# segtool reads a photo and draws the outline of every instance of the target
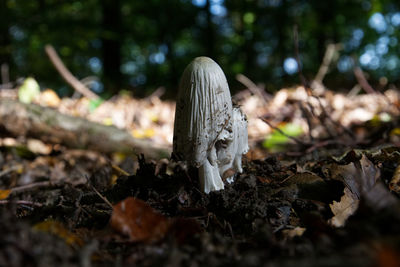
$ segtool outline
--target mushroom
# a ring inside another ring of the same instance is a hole
[[[218,64],[208,57],[197,57],[188,65],[184,71],[180,81],[175,116],[173,146],[173,158],[185,161],[190,165],[198,168],[201,188],[205,193],[224,189],[224,184],[220,174],[234,165],[237,171],[241,171],[241,164],[234,163],[241,159],[241,155],[236,144],[244,143],[238,139],[237,134],[241,135],[246,141],[245,147],[247,148],[247,123],[244,127],[242,122],[242,114],[239,109],[238,123],[235,123],[235,116],[232,109],[232,102],[228,84],[225,76]],[[236,134],[234,128],[240,129]],[[245,136],[240,133],[246,131]],[[236,161],[238,152],[240,155]]]
[[[242,111],[239,106],[233,106],[233,129],[234,137],[232,141],[224,147],[225,146],[218,147],[219,145],[217,142],[217,157],[219,165],[219,170],[221,177],[226,178],[229,183],[233,183],[233,179],[232,170],[234,175],[235,172],[243,173],[242,164],[242,155],[247,153],[249,149],[248,144],[247,121],[246,115]]]

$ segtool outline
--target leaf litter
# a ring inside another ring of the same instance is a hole
[[[122,155],[104,155],[95,151],[73,150],[57,145],[24,140],[2,138],[0,154],[1,229],[0,244],[5,248],[0,251],[0,264],[20,267],[30,261],[32,266],[81,265],[88,262],[95,266],[119,265],[157,266],[164,265],[202,265],[219,266],[227,264],[253,266],[389,266],[398,259],[397,255],[400,250],[400,206],[398,198],[398,163],[400,159],[396,117],[400,113],[395,103],[400,97],[396,90],[387,90],[384,95],[362,95],[352,96],[326,91],[311,98],[302,87],[281,90],[268,101],[245,91],[233,96],[249,117],[249,136],[252,148],[244,161],[244,172],[223,190],[206,195],[199,191],[197,173],[183,164],[164,159],[146,159],[142,156]],[[94,108],[87,99],[54,99],[54,95],[48,91],[34,100],[41,105],[50,105],[61,112],[126,129],[136,138],[148,138],[167,147],[171,145],[174,103],[150,97],[141,101],[124,94],[100,103]],[[285,137],[281,152],[272,154],[262,145],[269,135],[286,122],[302,127],[303,136]]]

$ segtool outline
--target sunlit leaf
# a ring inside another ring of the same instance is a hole
[[[26,78],[23,83],[19,88],[18,91],[18,98],[21,102],[29,104],[30,103],[37,97],[40,95],[40,87],[36,80],[31,77]]]
[[[141,139],[144,138],[150,138],[154,136],[155,134],[155,133],[154,129],[150,128],[144,130],[140,129],[134,129],[132,132],[133,137]]]
[[[113,123],[112,118],[108,117],[103,119],[103,124],[109,126],[113,125]]]
[[[97,99],[91,99],[89,103],[89,111],[92,112],[101,105],[104,101],[103,99],[99,98]]]
[[[290,138],[287,136],[295,137],[300,136],[303,132],[303,131],[300,125],[295,124],[291,123],[288,123],[278,127],[284,134],[283,134],[277,130],[274,130],[271,134],[267,136],[263,143],[263,147],[272,150],[279,150],[283,147],[282,146],[290,142]]]
[[[61,101],[61,100],[57,94],[57,93],[50,89],[47,89],[40,94],[40,98],[39,100],[41,105],[52,107],[57,107],[60,105]]]

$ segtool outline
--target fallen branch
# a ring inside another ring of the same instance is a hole
[[[314,79],[314,82],[318,83],[316,84],[321,84],[329,69],[329,67],[334,57],[336,50],[337,52],[340,48],[340,45],[338,44],[329,44],[326,49],[322,63]]]
[[[90,99],[98,99],[99,97],[98,95],[93,92],[89,89],[76,78],[72,75],[72,74],[65,66],[58,55],[54,48],[50,45],[46,45],[45,48],[46,53],[57,70],[66,82],[71,86],[77,91],[86,97]]]
[[[365,90],[366,93],[371,94],[375,94],[376,92],[368,82],[363,72],[360,67],[355,67],[353,71],[356,78],[361,87]]]
[[[294,141],[298,144],[304,146],[309,146],[310,144],[303,141],[295,137],[291,136],[287,134],[277,127],[274,126],[267,120],[263,118],[260,118],[260,119],[273,129],[277,131],[284,136]]]
[[[265,91],[258,86],[252,81],[249,78],[242,74],[238,74],[236,77],[237,82],[238,81],[248,88],[249,91],[255,95],[256,95],[261,99],[265,101],[263,102],[268,102],[269,99],[270,101],[271,96],[267,94],[266,93]]]
[[[17,187],[15,187],[11,189],[11,194],[19,193],[31,190],[46,187],[57,187],[61,185],[61,183],[56,183],[49,181],[41,181],[43,182],[38,182],[25,185]]]
[[[43,204],[36,202],[29,201],[23,200],[0,200],[0,205],[14,204],[19,205],[25,205],[29,206],[42,207],[43,205]]]
[[[82,118],[62,114],[53,109],[39,106],[34,104],[26,104],[16,101],[4,99],[0,101],[0,126],[4,128],[10,133],[15,136],[27,136],[39,139],[46,143],[61,144],[71,148],[88,149],[107,153],[120,152],[132,154],[137,154],[142,153],[149,157],[159,158],[160,157],[169,157],[169,148],[161,147],[156,147],[150,140],[133,138],[127,131],[119,129],[113,126],[108,126],[86,120]]]

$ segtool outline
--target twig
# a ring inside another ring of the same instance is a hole
[[[297,143],[304,146],[310,145],[308,143],[304,142],[301,140],[295,137],[289,135],[285,133],[280,129],[279,128],[274,126],[269,122],[265,119],[260,117],[261,120],[267,124],[273,129],[277,131],[281,134],[290,139],[291,139]]]
[[[294,42],[296,58],[299,70],[299,76],[302,83],[309,96],[316,98],[321,109],[325,119],[328,120],[334,124],[341,128],[348,134],[352,137],[354,138],[354,134],[348,129],[341,124],[337,122],[334,121],[330,116],[323,105],[319,96],[315,96],[309,86],[309,83],[304,76],[302,72],[301,64],[300,60],[298,44],[299,40],[298,39],[298,32],[297,25],[295,25],[294,28]],[[315,118],[316,116],[324,126],[329,135],[330,135],[333,139],[334,135],[323,120],[323,119],[318,116],[317,117],[314,113]],[[308,103],[309,106],[311,111],[313,110],[312,106]]]
[[[50,45],[46,45],[45,48],[46,53],[57,70],[67,83],[71,86],[77,91],[86,97],[90,99],[98,99],[99,97],[98,95],[93,92],[84,85],[76,78],[72,75],[72,74],[65,66],[58,55],[54,48]]]
[[[7,63],[3,63],[2,65],[1,63],[1,78],[2,84],[9,84],[9,67]]]
[[[86,180],[87,178],[87,183],[90,188],[107,204],[112,210],[113,208],[113,206],[108,199],[101,194],[95,187],[91,184],[88,176],[85,176]]]
[[[245,86],[249,89],[251,93],[258,96],[258,97],[266,102],[272,97],[265,92],[265,91],[258,86],[252,81],[249,78],[242,74],[238,74],[237,76],[236,74],[236,80],[243,84]]]
[[[62,184],[60,183],[56,183],[48,181],[45,181],[41,182],[33,183],[17,187],[15,187],[11,189],[11,193],[18,193],[30,190],[39,188],[46,187],[60,186]]]
[[[337,144],[344,145],[344,143],[336,141],[337,140],[325,140],[327,141],[323,141],[315,144],[307,149],[305,153],[310,153],[319,148],[334,144]]]
[[[355,138],[355,136],[353,132],[345,126],[338,122],[332,119],[331,117],[324,107],[321,101],[321,98],[317,96],[312,95],[312,97],[316,98],[322,111],[322,115],[323,114],[325,118],[348,134],[351,138]],[[329,132],[328,126],[325,126],[325,127]],[[332,133],[329,134],[333,135],[332,138],[335,135]],[[320,121],[323,123],[325,122]]]
[[[154,98],[159,98],[157,99],[161,98],[162,94],[163,96],[166,90],[165,87],[161,86],[159,87],[147,97],[146,98],[150,100]]]
[[[315,140],[314,139],[314,137],[312,135],[311,130],[313,129],[313,125],[312,121],[310,117],[312,117],[314,115],[312,111],[308,111],[302,102],[298,103],[301,110],[304,115],[305,118],[307,122],[308,128],[309,128],[308,135],[311,141]]]
[[[299,47],[298,28],[297,24],[296,26],[295,24],[293,30],[294,42],[295,56],[298,67],[298,72],[300,80],[303,86],[309,95],[311,94],[310,85],[309,87],[309,82],[308,82],[303,74],[302,69],[300,58]]]
[[[353,71],[356,78],[361,87],[369,94],[375,94],[376,92],[368,82],[363,72],[359,66],[355,67]]]
[[[340,45],[338,44],[329,44],[326,49],[322,63],[314,79],[314,82],[321,84],[329,69],[329,67],[334,57],[336,51],[340,49]]]
[[[21,168],[21,166],[16,165],[14,166],[13,166],[7,169],[0,172],[0,177],[1,177],[8,174],[9,173],[10,173],[17,170]]]
[[[32,206],[41,207],[44,205],[42,204],[37,202],[33,202],[24,200],[0,200],[0,205],[12,204],[23,205],[28,205]]]
[[[369,94],[381,94],[389,106],[393,104],[391,100],[386,95],[379,91],[376,91],[368,82],[363,72],[359,66],[355,67],[353,71],[356,78],[361,87]]]
[[[90,185],[92,189],[110,208],[113,208],[113,206],[109,201],[107,198],[102,195],[101,194],[94,186]]]
[[[90,76],[86,77],[80,80],[80,81],[83,85],[87,87],[88,86],[89,86],[94,83],[99,81],[99,78],[96,76]]]

